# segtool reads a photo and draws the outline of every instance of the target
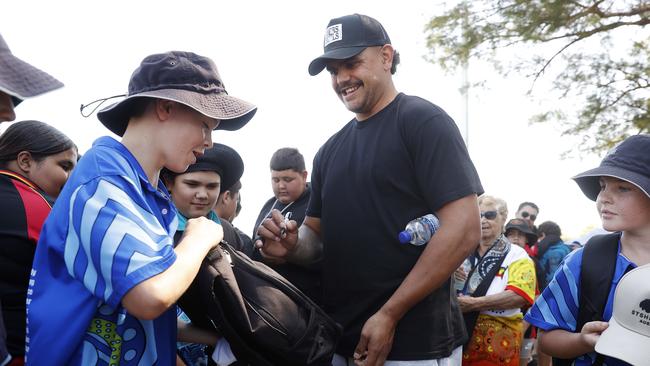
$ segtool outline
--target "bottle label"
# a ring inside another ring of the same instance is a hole
[[[426,224],[432,234],[436,232],[439,228],[440,226],[439,221],[436,216],[432,215],[433,214],[429,214],[427,215],[422,217],[422,222]]]

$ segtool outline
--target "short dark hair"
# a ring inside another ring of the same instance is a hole
[[[535,203],[531,202],[522,202],[519,206],[517,210],[518,211],[520,211],[523,207],[528,206],[532,207],[533,208],[539,213],[539,209],[537,205]]]
[[[240,180],[236,181],[231,187],[225,188],[220,192],[223,193],[227,191],[231,192],[231,195],[239,193],[242,187],[242,184]]]
[[[390,69],[391,74],[395,74],[396,72],[397,65],[399,64],[401,60],[399,52],[395,50],[393,54],[393,60],[391,66],[391,71]]]
[[[235,216],[238,216],[241,211],[242,207],[241,202],[241,192],[237,197],[237,202],[236,207]]]
[[[539,225],[537,231],[538,231],[538,235],[543,233],[544,234],[548,236],[549,235],[557,235],[558,237],[562,235],[561,230],[558,224],[552,221],[545,221]]]
[[[177,173],[170,170],[164,167],[163,167],[160,172],[159,176],[165,185],[166,186],[168,186],[172,184],[177,176],[181,175],[183,173]]]
[[[270,161],[270,169],[275,171],[279,171],[291,169],[297,172],[302,172],[306,170],[304,158],[302,154],[295,148],[287,148],[279,148],[273,155]]]
[[[0,166],[6,167],[7,163],[16,159],[19,153],[23,151],[29,152],[34,160],[40,161],[49,156],[57,154],[73,148],[77,151],[77,147],[71,139],[55,128],[43,122],[31,120],[14,123],[0,136]]]

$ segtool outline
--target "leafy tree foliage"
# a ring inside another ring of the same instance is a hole
[[[452,70],[473,58],[491,61],[503,75],[513,71],[523,72],[532,78],[532,85],[541,77],[550,77],[558,98],[574,98],[580,102],[569,110],[565,108],[552,108],[533,117],[533,122],[560,121],[564,134],[580,136],[583,143],[576,149],[581,152],[601,152],[631,134],[650,132],[650,35],[646,27],[650,22],[650,0],[584,0],[574,1],[552,0],[468,0],[459,3],[441,15],[432,18],[426,28],[427,44],[430,51],[429,59],[447,70]],[[522,50],[525,55],[515,62],[504,66],[499,57],[499,53],[508,50]]]

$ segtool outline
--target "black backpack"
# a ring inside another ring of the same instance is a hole
[[[247,364],[255,366],[283,366],[330,365],[343,329],[308,297],[275,271],[260,262],[253,261],[244,254],[234,249],[223,240],[220,245],[208,254],[193,282],[179,301],[179,305],[196,326],[215,330],[228,341],[239,364]]]
[[[604,311],[614,275],[616,265],[618,250],[618,243],[622,234],[618,231],[617,233],[594,236],[584,245],[581,267],[579,294],[579,303],[578,316],[576,326],[576,331],[579,332],[586,323],[592,321],[602,321]],[[554,358],[553,365],[560,366],[571,366],[576,359],[562,359]],[[602,355],[598,354],[596,359],[593,365],[602,365],[604,361]]]

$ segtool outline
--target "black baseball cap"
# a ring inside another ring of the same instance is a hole
[[[608,152],[598,167],[587,171],[577,175],[573,178],[587,197],[595,201],[600,191],[599,177],[606,176],[617,178],[631,183],[635,185],[650,198],[650,135],[644,134],[630,136]]]
[[[205,149],[204,154],[198,157],[195,163],[189,166],[185,172],[181,173],[175,173],[166,168],[162,170],[161,174],[165,179],[167,183],[176,177],[183,174],[200,171],[212,171],[218,173],[221,179],[221,183],[220,192],[230,189],[235,183],[239,181],[243,174],[244,170],[244,163],[240,155],[232,148],[226,145],[218,143],[214,143],[212,148]]]
[[[324,35],[324,53],[312,61],[308,68],[309,74],[313,76],[321,72],[325,68],[327,60],[344,60],[355,56],[368,47],[377,46],[381,46],[391,43],[389,36],[381,24],[374,18],[364,15],[354,14],[332,19],[329,22]]]

